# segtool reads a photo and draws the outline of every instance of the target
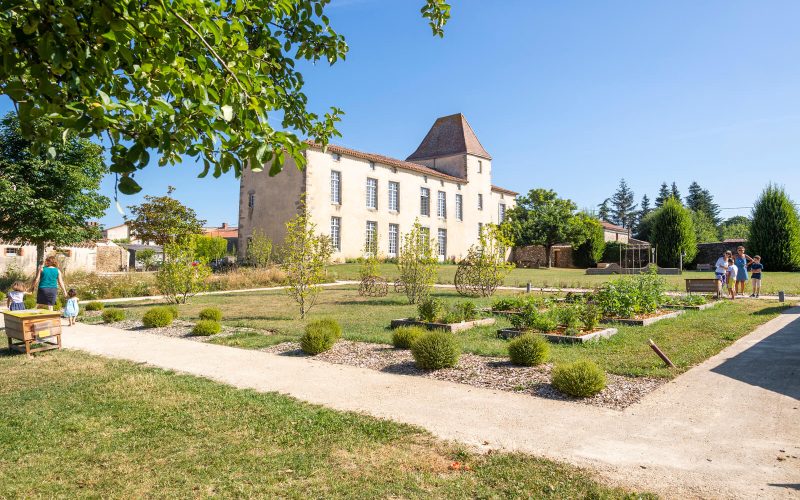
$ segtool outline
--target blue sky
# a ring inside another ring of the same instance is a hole
[[[493,155],[494,184],[522,192],[535,187],[551,188],[583,207],[593,207],[613,193],[621,177],[626,178],[640,200],[642,193],[654,198],[661,181],[676,181],[683,194],[694,179],[713,193],[721,207],[749,207],[765,184],[771,181],[784,185],[795,201],[800,200],[800,70],[799,1],[691,1],[648,2],[626,1],[455,1],[444,39],[434,38],[418,11],[424,0],[334,0],[328,12],[336,29],[346,36],[351,49],[346,60],[332,67],[303,65],[311,109],[322,113],[332,104],[346,110],[337,144],[405,159],[415,148],[437,116],[463,112],[486,149]],[[189,162],[173,167],[152,167],[136,178],[148,194],[163,194],[169,184],[177,187],[175,195],[213,225],[238,219],[238,181],[232,177],[197,179],[198,167]],[[123,220],[112,208],[102,222],[110,226]],[[140,197],[119,195],[122,206],[138,203]],[[748,213],[746,209],[722,211],[723,217]],[[113,195],[113,181],[104,182],[104,192]]]

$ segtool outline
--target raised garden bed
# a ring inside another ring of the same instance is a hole
[[[716,306],[723,301],[716,300],[702,304],[692,305],[687,305],[673,304],[662,306],[667,309],[688,310],[704,310]]]
[[[647,326],[662,320],[667,319],[674,318],[684,313],[684,308],[667,312],[665,311],[660,311],[647,317],[641,318],[605,318],[601,320],[601,323],[606,324],[618,324],[628,326]]]
[[[603,329],[597,329],[591,332],[582,333],[581,335],[568,335],[554,332],[548,333],[532,332],[542,336],[550,342],[559,343],[583,343],[604,338],[608,338],[614,335],[619,331],[615,328],[605,328]],[[497,337],[503,339],[510,339],[533,331],[511,328],[497,330]]]
[[[430,329],[440,329],[451,332],[461,331],[470,329],[474,327],[491,325],[495,323],[495,318],[485,318],[457,323],[440,323],[419,321],[412,318],[406,318],[404,319],[396,319],[391,321],[390,326],[391,328],[395,328],[403,326],[421,326]]]

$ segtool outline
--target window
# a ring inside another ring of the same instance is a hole
[[[388,252],[389,256],[396,256],[398,252],[399,236],[399,226],[396,224],[389,224],[389,229],[388,234],[389,238],[388,247]]]
[[[505,219],[506,205],[501,203],[498,207],[498,223],[502,223]]]
[[[388,187],[388,207],[390,211],[399,212],[399,182],[391,182],[390,180]]]
[[[332,153],[332,157],[334,161],[339,162],[341,159],[341,155],[337,153]]]
[[[483,198],[482,194],[478,194],[478,210],[483,210]]]
[[[455,197],[455,203],[456,219],[460,221],[464,220],[463,219],[463,198],[461,194],[456,194]]]
[[[483,228],[483,223],[478,222],[478,237],[480,238],[482,234]]]
[[[421,188],[420,203],[420,214],[424,216],[430,216],[430,189],[423,187]]]
[[[374,171],[376,168],[376,166],[375,162],[371,161],[369,163],[370,169]]]
[[[446,256],[447,238],[447,233],[446,229],[438,229],[437,239],[438,249],[438,253],[439,257],[443,258]]]
[[[20,255],[20,248],[14,248],[8,247],[4,249],[4,252],[6,256],[15,256]]]
[[[480,160],[478,160],[478,173],[482,173],[482,161]]]
[[[341,204],[341,173],[337,171],[331,171],[331,204]]]
[[[367,208],[377,209],[377,179],[371,178],[367,178],[366,189],[366,204]]]
[[[341,218],[337,217],[331,217],[331,230],[330,234],[333,247],[336,251],[341,251],[341,237],[340,233],[341,223]]]
[[[446,193],[443,191],[439,191],[437,198],[437,216],[442,218],[446,218]]]
[[[255,196],[254,192],[249,192],[248,195],[248,207],[252,209],[254,206],[255,200]]]
[[[371,254],[377,250],[377,221],[366,221],[366,228],[365,249],[367,253]]]
[[[427,227],[421,227],[420,230],[420,239],[423,244],[430,244],[430,229]]]

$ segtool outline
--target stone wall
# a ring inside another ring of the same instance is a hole
[[[741,245],[747,247],[747,242],[715,242],[713,243],[702,243],[697,245],[698,251],[696,258],[694,260],[694,264],[705,264],[714,265],[719,257],[726,251],[730,251],[735,254],[736,252],[736,248]],[[695,267],[693,264],[691,268]]]
[[[531,268],[547,267],[546,251],[544,247],[540,245],[528,245],[528,246],[513,247],[510,260],[518,267]],[[553,258],[553,267],[572,268],[576,267],[574,263],[572,247],[567,245],[558,245],[552,248]]]
[[[116,272],[126,270],[128,266],[128,253],[126,249],[119,246],[105,246],[107,247],[97,246],[96,265],[96,272]]]

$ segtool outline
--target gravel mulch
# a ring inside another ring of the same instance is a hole
[[[521,367],[513,365],[505,358],[489,357],[463,353],[456,368],[431,371],[421,370],[415,366],[413,358],[409,350],[396,349],[386,345],[340,340],[331,350],[314,356],[315,359],[332,363],[349,365],[397,374],[421,376],[434,379],[460,383],[483,388],[502,390],[545,398],[570,401],[619,410],[624,409],[664,383],[665,379],[638,377],[634,378],[607,374],[607,387],[600,393],[590,398],[580,399],[563,395],[550,384],[550,373],[553,365],[547,364],[536,367]],[[306,356],[295,342],[286,342],[262,349],[263,352],[291,356]]]

